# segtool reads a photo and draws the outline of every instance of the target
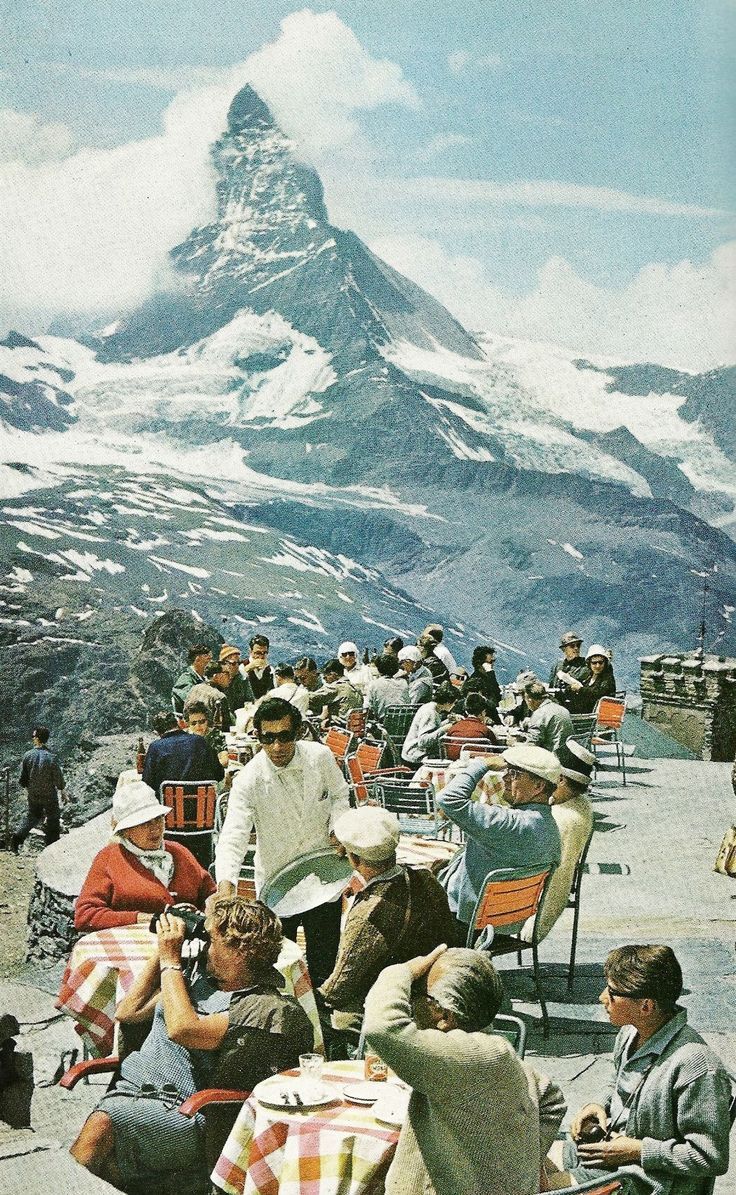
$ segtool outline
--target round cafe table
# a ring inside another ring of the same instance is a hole
[[[272,1109],[262,1106],[252,1096],[244,1103],[211,1178],[215,1186],[228,1195],[331,1195],[370,1195],[383,1189],[383,1181],[394,1154],[399,1135],[399,1127],[381,1123],[373,1115],[372,1108],[348,1102],[343,1095],[343,1085],[364,1079],[363,1061],[326,1063],[323,1073],[323,1083],[334,1090],[335,1103],[312,1110]],[[284,1075],[294,1077],[298,1072],[289,1071]],[[376,1088],[385,1089],[387,1084],[377,1083]]]

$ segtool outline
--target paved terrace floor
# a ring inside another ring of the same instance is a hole
[[[673,945],[684,969],[686,991],[683,999],[692,1025],[699,1030],[736,1075],[736,882],[711,870],[723,833],[735,818],[729,765],[677,759],[646,759],[630,756],[627,787],[616,769],[601,768],[593,792],[596,826],[582,891],[582,908],[574,993],[567,996],[566,982],[572,914],[566,913],[539,949],[551,1020],[550,1038],[543,1039],[528,965],[517,973],[514,956],[499,960],[515,1009],[531,1027],[527,1058],[556,1078],[566,1093],[570,1112],[604,1092],[611,1074],[612,1032],[597,998],[603,986],[602,961],[610,948],[629,942],[663,942]],[[100,1081],[66,1094],[54,1086],[41,1087],[35,1094],[33,1115],[40,1152],[19,1157],[12,1140],[0,1152],[0,1189],[32,1195],[57,1191],[111,1191],[106,1185],[84,1179],[64,1151],[105,1085]],[[67,1019],[54,1022],[53,996],[62,970],[58,968],[43,974],[31,969],[0,986],[0,1010],[13,1010],[28,1028],[27,1047],[35,1050],[49,1075],[75,1037]],[[716,1194],[736,1193],[736,1164],[730,1175],[718,1180]],[[58,1142],[62,1149],[47,1148],[48,1140]]]

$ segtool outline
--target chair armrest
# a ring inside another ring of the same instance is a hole
[[[120,1059],[116,1056],[109,1056],[104,1058],[88,1059],[74,1065],[65,1073],[59,1081],[59,1086],[66,1089],[72,1089],[80,1080],[93,1074],[111,1072],[115,1071],[120,1064]]]
[[[404,766],[395,766],[395,767],[373,770],[364,771],[364,778],[367,780],[377,776],[396,774],[403,773],[413,775],[412,770]]]
[[[251,1092],[226,1089],[205,1089],[195,1093],[182,1103],[178,1108],[179,1113],[188,1118],[192,1118],[206,1107],[212,1104],[241,1104],[250,1096]]]

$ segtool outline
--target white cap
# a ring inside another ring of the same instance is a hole
[[[343,655],[352,653],[357,656],[358,652],[357,644],[349,641],[341,643],[338,649],[338,657]]]
[[[561,769],[557,757],[551,752],[534,744],[518,744],[504,751],[502,757],[511,766],[539,777],[556,785],[559,781]]]
[[[422,658],[420,650],[416,646],[408,645],[401,649],[398,653],[398,660],[400,661],[409,660],[415,662],[419,662]]]
[[[168,814],[172,810],[159,802],[153,789],[141,781],[134,783],[126,784],[116,790],[113,799],[112,815],[116,832],[134,827]]]
[[[343,813],[336,821],[333,828],[336,838],[351,853],[370,862],[382,861],[391,857],[396,849],[400,834],[399,822],[396,815],[381,808],[373,806],[366,806]]]
[[[591,657],[601,657],[608,662],[609,657],[607,651],[601,644],[592,644],[586,653],[586,661],[591,659]]]

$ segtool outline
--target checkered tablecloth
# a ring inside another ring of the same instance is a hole
[[[76,1027],[92,1056],[108,1056],[114,1051],[115,1006],[129,989],[155,950],[156,938],[144,925],[132,925],[103,930],[83,936],[74,947],[65,971],[55,1006],[75,1019]],[[295,943],[285,939],[276,967],[285,978],[285,994],[293,994],[309,1016],[315,1031],[315,1048],[322,1052],[323,1041],[313,988],[304,957]]]
[[[446,764],[438,764],[423,765],[415,772],[414,782],[428,781],[433,785],[435,794],[439,794],[446,786],[453,776],[464,770],[464,764],[460,761],[454,763],[448,760]],[[503,797],[504,785],[499,773],[488,771],[481,778],[473,794],[473,800],[482,800],[489,804],[505,804]]]
[[[363,1081],[363,1062],[337,1062],[325,1066],[323,1081],[334,1086],[339,1102],[319,1109],[303,1112],[265,1109],[251,1097],[243,1106],[212,1176],[213,1183],[228,1195],[368,1195],[383,1189],[383,1181],[395,1150],[400,1130],[380,1123],[374,1118],[370,1108],[348,1103],[341,1096],[345,1083]]]

